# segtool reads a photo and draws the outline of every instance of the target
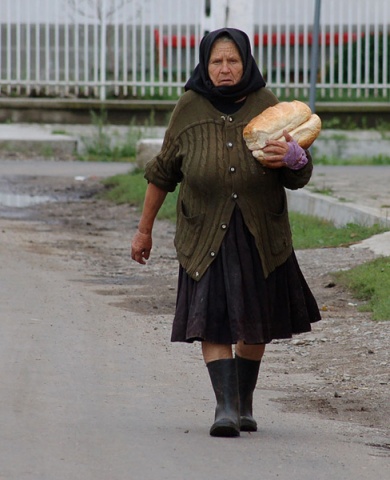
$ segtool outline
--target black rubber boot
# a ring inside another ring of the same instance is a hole
[[[210,430],[210,435],[220,437],[235,437],[240,435],[240,423],[238,387],[236,363],[235,359],[223,359],[214,361],[208,363],[207,366],[217,402],[215,413],[215,421]]]
[[[235,356],[237,367],[239,391],[240,407],[240,427],[241,431],[247,431],[252,432],[257,431],[257,423],[253,417],[253,393],[255,389],[258,377],[260,365],[261,362],[242,358],[243,357]]]

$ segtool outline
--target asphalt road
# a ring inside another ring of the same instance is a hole
[[[286,480],[355,480],[388,479],[390,457],[373,445],[390,443],[381,432],[348,423],[326,420],[307,414],[287,413],[276,400],[284,394],[278,391],[256,390],[255,407],[260,426],[259,432],[232,439],[211,438],[207,432],[213,419],[214,400],[208,377],[197,346],[169,344],[169,316],[140,316],[111,306],[112,297],[99,295],[88,281],[88,273],[56,256],[43,255],[29,248],[31,238],[22,223],[0,218],[0,323],[1,327],[0,346],[0,480],[131,480],[141,478],[147,480],[218,480],[256,478]]]
[[[0,341],[0,421],[1,427],[0,480],[123,480],[141,478],[148,480],[187,480],[248,478],[312,480],[344,479],[365,480],[388,478],[390,458],[379,454],[370,444],[378,442],[377,433],[361,427],[281,411],[272,399],[281,396],[279,392],[257,392],[255,408],[260,419],[260,432],[233,439],[209,438],[208,429],[212,420],[214,404],[206,371],[196,347],[170,346],[153,332],[154,318],[137,318],[113,308],[102,297],[83,285],[85,274],[67,269],[58,260],[21,249],[20,242],[26,241],[21,231],[19,240],[8,234],[7,221],[1,221],[1,249],[2,267],[0,271],[1,336]],[[148,343],[143,340],[145,329],[151,330]]]

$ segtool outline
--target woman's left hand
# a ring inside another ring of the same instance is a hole
[[[269,140],[266,145],[262,150],[267,155],[263,158],[261,160],[262,165],[268,168],[280,168],[285,166],[284,159],[287,152],[289,148],[287,143],[293,140],[292,136],[286,131],[284,131],[283,134],[286,140],[286,142],[274,140]]]

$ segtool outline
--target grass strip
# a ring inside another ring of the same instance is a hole
[[[358,307],[360,311],[372,312],[372,318],[377,321],[384,320],[390,320],[390,298],[389,294],[390,288],[390,257],[381,257],[374,260],[358,266],[346,271],[335,272],[333,275],[335,280],[353,292],[354,296],[359,300],[363,301],[363,304]]]

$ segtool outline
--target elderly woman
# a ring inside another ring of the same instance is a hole
[[[215,420],[210,430],[212,436],[239,436],[241,431],[257,431],[257,425],[252,412],[253,395],[265,346],[274,339],[289,338],[294,334],[311,331],[311,323],[321,319],[317,304],[301,272],[293,250],[286,200],[285,188],[296,189],[304,187],[311,177],[312,163],[309,153],[301,149],[285,131],[286,142],[270,141],[264,149],[267,155],[261,163],[252,156],[243,139],[243,129],[249,121],[278,100],[268,89],[251,53],[249,39],[245,33],[236,29],[224,28],[207,34],[201,41],[199,63],[188,81],[172,115],[160,153],[147,164],[145,175],[148,183],[143,210],[132,244],[132,258],[142,264],[149,258],[152,246],[152,230],[155,218],[168,192],[173,192],[179,183],[175,245],[180,266],[176,307],[171,338],[173,342],[202,342],[202,350],[216,398]]]

